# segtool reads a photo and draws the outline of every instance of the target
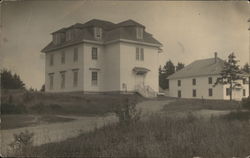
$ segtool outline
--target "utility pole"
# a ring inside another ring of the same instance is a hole
[[[248,30],[249,32],[249,65],[248,63],[249,67],[248,69],[250,70],[250,25],[249,26]],[[248,74],[249,76],[248,80],[249,88],[249,94],[248,92],[250,98],[250,74]],[[248,22],[250,24],[250,18],[249,17]]]

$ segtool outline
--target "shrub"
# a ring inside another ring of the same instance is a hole
[[[32,133],[27,130],[24,131],[26,132],[22,132],[18,134],[14,134],[13,137],[14,135],[14,141],[10,144],[9,145],[14,152],[15,155],[26,156],[22,154],[24,154],[27,153],[32,146],[33,145],[33,141],[34,133]]]
[[[137,122],[140,118],[141,112],[136,109],[136,101],[134,99],[129,100],[127,97],[124,102],[121,102],[116,111],[116,114],[119,119],[119,122],[122,124],[129,124]]]
[[[27,111],[27,110],[25,106],[21,104],[22,105],[11,104],[7,103],[3,103],[1,106],[1,113],[4,114],[19,114],[26,113]]]
[[[243,98],[242,101],[242,107],[247,109],[250,110],[250,97],[246,98]]]

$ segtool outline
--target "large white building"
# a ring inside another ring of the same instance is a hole
[[[169,81],[169,95],[173,97],[186,98],[215,99],[219,99],[230,100],[230,85],[224,85],[220,84],[213,86],[219,76],[220,78],[220,73],[222,70],[224,65],[224,61],[217,57],[217,53],[215,53],[215,57],[213,58],[199,60],[195,61],[188,65],[184,68],[179,71],[168,77]],[[247,77],[245,78],[247,79],[238,81],[238,83],[241,83],[241,86],[234,87],[232,93],[232,98],[235,100],[239,100],[245,97],[249,96],[248,84]]]
[[[93,19],[83,24],[78,23],[69,27],[61,29],[52,33],[53,39],[42,51],[46,54],[45,75],[45,88],[47,92],[70,92],[74,91],[93,92],[133,92],[138,91],[146,95],[155,95],[158,91],[158,55],[161,51],[162,45],[151,34],[146,32],[144,26],[132,20],[129,20],[116,24],[106,21]]]

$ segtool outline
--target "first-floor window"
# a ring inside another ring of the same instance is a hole
[[[77,87],[78,83],[78,70],[73,70],[73,86],[76,87]]]
[[[209,96],[213,96],[213,89],[211,88],[208,89]]]
[[[65,87],[65,72],[61,72],[61,88],[64,89]]]
[[[92,75],[91,82],[92,80],[92,85],[96,86],[98,83],[98,73],[96,71],[92,71]]]
[[[230,96],[230,88],[226,88],[226,96]]]
[[[247,90],[243,89],[243,96],[246,96],[246,91]]]
[[[193,97],[196,97],[196,89],[193,89]]]
[[[178,97],[181,98],[181,90],[178,90]]]
[[[53,89],[53,85],[54,75],[52,72],[50,75],[49,73],[49,89]]]

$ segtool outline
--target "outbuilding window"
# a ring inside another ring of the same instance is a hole
[[[213,89],[211,88],[208,89],[208,94],[209,96],[213,96]]]
[[[193,89],[193,91],[192,94],[193,92],[193,97],[196,97],[196,89]]]
[[[176,81],[179,82],[177,84],[179,88],[181,85],[181,80]]]

